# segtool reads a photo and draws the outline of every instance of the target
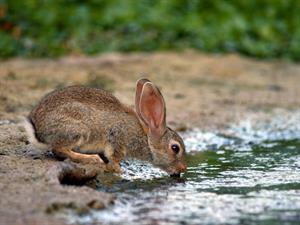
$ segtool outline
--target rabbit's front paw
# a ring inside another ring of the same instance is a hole
[[[119,163],[113,162],[109,162],[111,163],[106,164],[106,170],[110,172],[116,173],[120,173],[118,174],[122,173],[122,171]]]

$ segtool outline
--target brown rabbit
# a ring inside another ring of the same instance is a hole
[[[166,126],[166,112],[164,100],[159,90],[153,83],[146,79],[140,79],[136,86],[135,111],[121,103],[118,99],[108,92],[100,89],[85,87],[73,86],[53,91],[45,96],[29,115],[28,120],[31,124],[31,132],[32,142],[46,144],[56,156],[70,159],[75,162],[88,163],[104,163],[111,164],[115,171],[120,171],[120,160],[127,158],[135,158],[141,160],[147,161],[173,175],[178,175],[182,172],[186,171],[185,156],[185,147],[182,138],[174,131]]]

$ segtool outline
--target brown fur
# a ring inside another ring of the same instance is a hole
[[[46,95],[32,111],[29,116],[30,121],[32,122],[36,137],[41,142],[48,145],[57,156],[70,159],[76,162],[89,163],[104,163],[98,154],[104,154],[109,161],[109,164],[113,164],[114,171],[119,171],[119,162],[124,158],[136,158],[142,160],[151,162],[157,165],[171,173],[176,173],[180,169],[167,169],[169,165],[159,165],[156,155],[149,144],[151,141],[146,133],[148,129],[135,112],[130,108],[124,105],[109,92],[100,89],[85,87],[73,86],[53,91]],[[170,161],[170,155],[162,153],[160,148],[160,154],[163,162]],[[178,140],[183,145],[181,138],[172,130]],[[172,161],[173,165],[176,160],[173,156]]]

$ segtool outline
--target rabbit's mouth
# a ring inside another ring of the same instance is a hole
[[[175,168],[165,167],[160,167],[160,169],[161,169],[168,173],[170,177],[172,177],[176,178],[180,177],[180,176],[183,171],[179,171]]]

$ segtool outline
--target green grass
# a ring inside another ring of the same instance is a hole
[[[148,51],[192,48],[210,52],[239,52],[246,55],[263,58],[288,58],[294,60],[300,60],[300,0],[170,0],[89,0],[85,1],[73,0],[0,0],[0,57],[4,58],[14,56],[37,57],[53,57],[71,53],[88,54],[111,51]]]

